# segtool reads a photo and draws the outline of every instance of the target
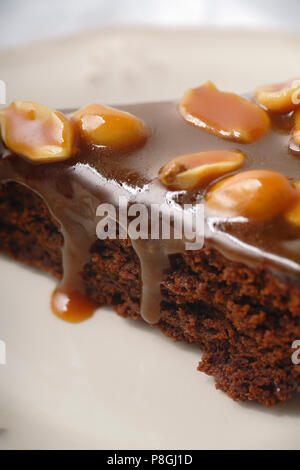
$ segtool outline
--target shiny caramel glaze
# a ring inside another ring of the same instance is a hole
[[[89,145],[81,139],[78,144],[78,152],[74,158],[62,162],[39,165],[33,165],[1,145],[0,182],[14,181],[23,184],[41,196],[60,225],[64,239],[63,258],[64,278],[60,288],[64,293],[73,292],[84,294],[81,273],[90,256],[90,249],[96,239],[96,227],[98,220],[96,209],[100,203],[118,204],[119,196],[125,197],[129,203],[160,204],[167,200],[170,205],[180,207],[185,203],[203,202],[208,190],[219,181],[211,181],[207,186],[191,191],[171,191],[162,185],[159,179],[159,171],[175,158],[183,155],[218,150],[238,150],[246,156],[243,166],[234,172],[257,170],[272,170],[281,173],[292,183],[300,181],[300,161],[288,150],[290,138],[287,124],[288,116],[276,121],[276,125],[256,142],[244,144],[225,140],[202,130],[185,122],[180,115],[175,102],[166,102],[121,106],[121,110],[132,113],[146,124],[149,137],[139,148],[120,151]],[[291,223],[281,213],[267,220],[248,220],[242,217],[230,218],[223,214],[218,214],[206,208],[205,243],[217,249],[230,259],[255,266],[264,266],[275,271],[280,275],[300,280],[300,227]],[[167,270],[169,254],[185,251],[184,243],[172,240],[139,240],[133,242],[133,247],[141,260],[142,294],[141,315],[150,323],[158,322],[160,317],[160,284]],[[88,317],[92,311],[87,307]]]

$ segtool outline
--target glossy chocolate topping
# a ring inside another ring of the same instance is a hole
[[[82,321],[82,314],[68,315],[68,304],[76,304],[75,311],[86,308],[89,317],[94,306],[84,304],[84,293],[81,275],[84,266],[89,260],[91,247],[96,239],[96,228],[99,218],[95,214],[100,203],[111,203],[117,207],[121,195],[130,203],[159,204],[168,201],[168,205],[180,207],[184,204],[203,203],[208,187],[190,191],[170,191],[159,182],[159,170],[173,159],[182,155],[221,149],[239,150],[246,156],[243,166],[235,172],[266,169],[275,170],[288,177],[291,182],[300,181],[300,161],[294,152],[289,151],[290,134],[293,124],[290,116],[271,116],[272,128],[265,136],[251,144],[228,141],[189,124],[179,115],[176,102],[164,102],[123,106],[118,109],[130,112],[145,122],[149,134],[146,143],[138,149],[123,151],[110,150],[100,147],[88,146],[81,141],[75,157],[63,162],[34,165],[8,150],[2,142],[0,149],[0,182],[14,181],[23,184],[42,197],[52,214],[59,223],[64,237],[63,260],[64,277],[58,289],[58,295],[65,293],[70,300],[53,298],[54,311],[58,302],[64,305],[56,309],[66,313],[65,317],[72,321]],[[281,216],[266,222],[255,222],[240,218],[229,220],[206,211],[205,232],[205,243],[218,249],[229,259],[256,266],[263,266],[298,280],[300,276],[300,228],[291,224]],[[142,275],[142,291],[141,314],[146,321],[154,324],[160,320],[160,285],[169,266],[169,253],[184,252],[185,246],[182,240],[133,240],[132,244],[140,260]]]

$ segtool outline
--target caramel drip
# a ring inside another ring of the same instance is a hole
[[[144,320],[151,324],[155,324],[160,321],[161,313],[161,303],[163,299],[161,291],[163,281],[164,281],[170,267],[169,255],[184,252],[184,243],[178,240],[170,240],[166,241],[160,240],[150,240],[146,242],[143,240],[132,240],[132,245],[140,260],[141,270],[141,285],[142,283],[141,295],[140,314]]]
[[[61,319],[68,322],[73,323],[79,323],[84,321],[92,317],[97,307],[97,305],[91,302],[87,298],[85,294],[81,294],[77,291],[73,291],[69,292],[64,289],[62,291],[61,287],[57,287],[54,291],[51,298],[51,308],[54,314]]]
[[[52,296],[51,306],[54,314],[64,320],[75,323],[83,321],[91,317],[97,307],[86,298],[85,287],[82,280],[82,275],[84,268],[90,256],[91,241],[93,238],[93,234],[88,232],[83,222],[74,220],[64,213],[64,209],[57,209],[53,211],[54,216],[59,222],[62,228],[61,231],[64,239],[64,243],[62,251],[63,273],[63,278],[58,287],[54,292]]]

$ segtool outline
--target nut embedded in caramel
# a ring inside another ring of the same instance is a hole
[[[207,82],[201,87],[187,91],[179,104],[179,111],[185,120],[190,123],[220,137],[246,143],[252,143],[265,135],[270,130],[270,121],[268,113],[255,103],[232,93],[220,92],[212,82]]]
[[[238,169],[243,163],[245,158],[244,154],[236,150],[216,150],[180,156],[169,162],[160,172],[160,181],[167,187],[174,190],[191,190],[198,187],[206,185],[215,179],[221,176]]]
[[[285,213],[285,217],[288,222],[299,227],[300,227],[300,182],[298,182],[294,184],[294,186],[298,194],[298,197],[296,203],[292,206],[290,210],[289,210]]]
[[[87,142],[98,146],[116,149],[121,149],[131,147],[137,147],[144,144],[147,138],[147,132],[145,124],[139,119],[132,114],[98,104],[91,104],[79,110],[72,115],[72,119],[77,127],[82,138]]]
[[[214,185],[208,192],[206,201],[208,209],[219,215],[230,218],[237,217],[242,217],[256,222],[269,220],[282,214],[294,205],[297,200],[297,191],[284,175],[278,172],[269,170],[253,170],[251,171],[241,172],[236,175],[229,177]]]
[[[1,136],[4,143],[10,150],[26,158],[35,163],[52,162],[60,161],[72,157],[74,142],[74,130],[72,124],[62,113],[54,111],[45,106],[33,102],[15,101],[8,107],[0,110],[0,120]]]
[[[276,113],[285,114],[290,112],[294,110],[299,106],[300,102],[300,79],[295,79],[287,82],[270,85],[263,86],[258,88],[255,93],[256,98],[259,103],[265,108],[270,111]]]
[[[296,110],[294,115],[295,121],[295,128],[293,134],[293,139],[296,144],[300,147],[300,108]]]

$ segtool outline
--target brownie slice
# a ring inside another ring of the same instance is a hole
[[[203,354],[198,370],[214,376],[217,387],[237,401],[251,400],[270,406],[283,402],[300,390],[300,367],[295,346],[300,339],[300,171],[299,104],[293,104],[293,83],[261,91],[255,98],[247,99],[220,91],[209,81],[200,88],[188,91],[180,102],[153,103],[125,106],[120,111],[100,105],[90,105],[72,114],[57,112],[32,102],[15,102],[0,113],[0,252],[52,275],[59,280],[51,301],[53,313],[67,321],[82,321],[91,316],[98,305],[112,305],[119,315],[146,322],[174,340],[197,344]],[[133,216],[124,221],[120,214],[125,200],[127,209],[137,203],[150,214],[154,205],[162,205],[161,217],[172,207],[181,214],[203,206],[204,246],[191,251],[184,236],[178,241],[175,236],[136,239],[129,226]],[[98,229],[102,209],[108,205],[113,211],[111,216],[117,237],[100,237]],[[120,236],[125,227],[126,237]]]
[[[215,250],[204,247],[203,250],[172,256],[172,269],[162,285],[163,300],[161,322],[155,326],[174,340],[197,344],[204,353],[198,370],[214,376],[217,387],[237,401],[253,400],[268,406],[272,406],[289,398],[300,389],[300,367],[293,364],[291,358],[294,351],[291,346],[296,337],[300,337],[300,290],[298,285],[270,274],[267,270],[255,270],[239,263],[231,262]],[[0,248],[1,252],[27,264],[34,266],[60,279],[62,275],[61,249],[63,242],[59,227],[40,198],[29,190],[14,182],[0,186]],[[90,258],[81,274],[88,296],[99,305],[110,304],[122,316],[140,320],[140,268],[138,258],[128,240],[103,241],[97,240],[91,248]]]

